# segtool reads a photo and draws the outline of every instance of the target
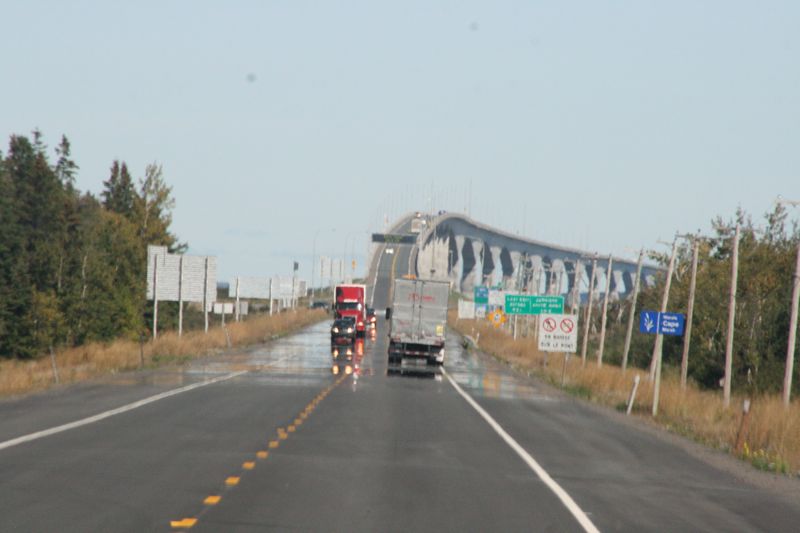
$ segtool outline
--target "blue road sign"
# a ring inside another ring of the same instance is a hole
[[[682,336],[684,332],[685,322],[685,315],[678,313],[665,313],[659,313],[659,333],[666,335],[678,336]]]
[[[659,313],[654,311],[642,311],[640,317],[639,330],[643,333],[654,334],[658,333],[657,329],[659,321],[658,318]]]
[[[640,318],[639,328],[642,333],[678,336],[683,335],[685,327],[685,315],[678,313],[661,313],[654,311],[642,311]]]

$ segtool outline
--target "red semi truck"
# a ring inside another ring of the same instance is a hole
[[[362,337],[365,335],[366,325],[366,307],[365,303],[366,293],[366,286],[359,284],[344,284],[335,286],[333,307],[335,319],[350,316],[355,317],[357,336]]]

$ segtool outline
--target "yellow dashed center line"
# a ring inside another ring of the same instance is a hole
[[[178,521],[171,521],[170,524],[172,528],[177,529],[188,529],[192,527],[197,523],[197,519],[193,518],[185,518]]]
[[[315,397],[297,416],[292,423],[285,428],[281,427],[276,429],[278,439],[269,441],[267,447],[272,450],[277,449],[280,445],[280,441],[288,439],[290,433],[295,433],[297,429],[308,417],[314,410],[317,405],[337,386],[347,377],[342,375],[333,385],[326,388]],[[193,517],[189,517],[178,520],[173,520],[169,522],[172,529],[191,529],[197,522],[199,518]],[[223,498],[219,495],[210,495],[203,500],[203,504],[208,507],[217,505]],[[241,476],[230,476],[225,479],[224,485],[230,489],[237,486],[241,480]],[[247,471],[254,470],[256,465],[256,461],[247,461],[242,464],[242,470]],[[256,452],[257,459],[263,460],[268,458],[269,452],[265,450]]]

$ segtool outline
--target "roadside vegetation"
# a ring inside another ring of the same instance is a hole
[[[55,370],[51,357],[22,360],[10,360],[0,361],[0,396],[26,393],[51,387],[56,383],[56,371],[61,384],[77,382],[125,371],[185,363],[190,360],[269,341],[320,321],[328,317],[324,311],[299,308],[295,312],[289,311],[271,316],[265,315],[254,315],[243,321],[230,323],[226,326],[227,332],[220,326],[211,327],[207,335],[202,329],[186,332],[180,338],[174,330],[160,335],[156,341],[147,340],[142,343],[127,339],[120,339],[109,342],[94,342],[54,352]]]
[[[109,342],[119,338],[137,339],[149,326],[153,316],[144,299],[146,279],[146,249],[149,244],[165,246],[172,252],[183,252],[186,248],[171,231],[171,214],[174,204],[171,189],[166,183],[161,166],[153,164],[147,166],[142,177],[135,181],[124,161],[113,160],[99,196],[77,190],[75,183],[79,167],[72,157],[70,141],[63,136],[53,152],[48,148],[41,133],[35,130],[30,138],[20,135],[11,136],[6,154],[0,153],[0,359],[35,359],[55,350],[81,346],[88,343]],[[166,303],[159,307],[159,331],[174,327],[178,304]]]
[[[779,394],[763,394],[751,400],[749,423],[742,427],[742,407],[746,394],[734,393],[731,409],[723,409],[722,392],[703,390],[691,382],[685,390],[681,390],[679,370],[668,366],[662,376],[658,417],[653,422],[672,432],[685,436],[708,446],[736,455],[763,470],[779,473],[791,473],[800,475],[800,409],[795,402],[786,410]],[[539,352],[534,337],[514,339],[509,331],[495,328],[487,320],[458,320],[456,313],[451,311],[450,326],[460,333],[478,339],[479,349],[523,372],[529,372],[560,388],[564,374],[564,390],[575,396],[625,412],[635,374],[641,378],[631,415],[651,420],[652,388],[647,369],[629,368],[623,373],[618,365],[608,364],[598,367],[594,358],[587,356],[586,366],[582,365],[580,354],[570,356],[564,372],[564,355]],[[740,429],[744,430],[741,449],[736,449]]]
[[[322,319],[325,313],[303,309],[273,316],[251,315],[246,321],[228,324],[227,331],[217,326],[204,333],[203,312],[186,305],[183,337],[177,335],[178,302],[159,302],[158,339],[151,343],[152,307],[145,302],[147,245],[167,246],[169,253],[183,253],[188,247],[170,230],[175,202],[160,164],[147,165],[142,176],[135,180],[124,160],[113,160],[99,195],[77,190],[76,179],[80,167],[72,157],[70,141],[63,135],[54,150],[50,150],[38,129],[31,136],[11,135],[6,152],[0,151],[0,395],[18,394],[46,388],[55,383],[70,383],[126,370],[177,363],[233,346],[239,347],[268,340]]]
[[[794,365],[791,390],[793,400],[787,408],[782,401],[795,262],[800,235],[797,224],[789,224],[787,210],[777,204],[758,225],[741,209],[731,220],[714,219],[710,233],[680,239],[667,309],[672,312],[687,313],[692,257],[692,243],[697,239],[699,256],[693,324],[687,370],[688,380],[685,390],[680,387],[680,371],[684,342],[682,337],[664,337],[662,378],[657,423],[675,432],[741,457],[761,469],[783,473],[800,471],[800,418],[798,365]],[[597,358],[601,325],[601,291],[589,327],[587,359],[584,367],[579,354],[571,357],[566,370],[565,388],[573,393],[624,411],[636,373],[642,377],[632,413],[649,418],[652,408],[652,390],[649,373],[654,337],[634,332],[627,371],[623,373],[621,365],[628,315],[632,312],[629,300],[609,301],[603,366],[598,369]],[[532,322],[528,337],[513,341],[509,330],[496,330],[486,321],[463,321],[451,316],[451,325],[465,335],[480,335],[479,348],[525,371],[535,373],[560,386],[564,357],[538,353]],[[724,408],[721,383],[724,373],[734,231],[737,223],[741,229],[732,357],[732,399],[730,408]],[[641,310],[659,310],[665,283],[665,270],[653,286],[642,289],[634,314],[637,323]],[[651,250],[649,257],[665,267],[669,255]],[[750,415],[743,425],[743,401],[750,400]],[[581,342],[587,328],[580,323]],[[582,308],[580,320],[586,319]]]

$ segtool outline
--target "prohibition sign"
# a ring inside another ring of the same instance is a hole
[[[555,320],[552,318],[546,318],[543,323],[542,326],[546,332],[551,332],[555,330],[557,325]]]
[[[574,323],[571,319],[567,318],[563,319],[560,323],[560,328],[564,333],[568,334],[572,332],[574,328]]]

